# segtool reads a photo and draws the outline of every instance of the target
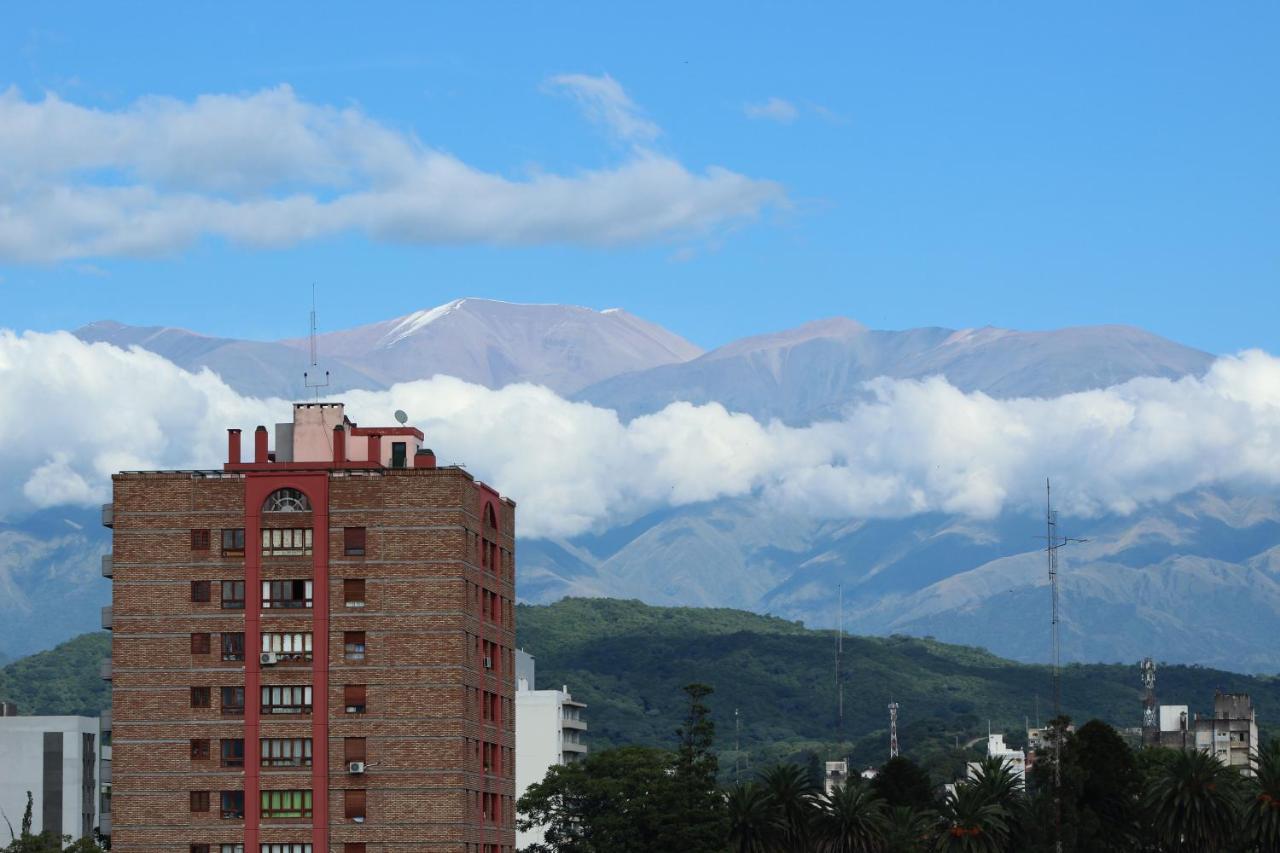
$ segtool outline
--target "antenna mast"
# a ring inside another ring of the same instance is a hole
[[[837,741],[843,740],[843,609],[842,585],[838,585],[838,625],[836,639],[835,662],[835,674],[837,693]]]
[[[319,403],[320,388],[329,386],[329,371],[324,371],[324,382],[312,381],[311,376],[318,364],[317,342],[316,338],[317,330],[316,312],[315,283],[312,287],[312,302],[310,314],[309,346],[310,356],[310,365],[314,370],[304,372],[304,388],[315,389],[315,401]]]
[[[1145,691],[1142,730],[1143,743],[1147,746],[1158,745],[1160,737],[1159,714],[1155,691],[1156,671],[1156,665],[1152,657],[1146,657],[1141,664],[1141,678]]]
[[[897,722],[899,705],[895,702],[891,702],[888,706],[890,717],[890,741],[889,754],[890,760],[899,756],[899,747],[897,731]]]

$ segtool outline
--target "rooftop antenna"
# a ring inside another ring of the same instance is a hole
[[[838,588],[838,625],[836,638],[835,661],[835,674],[837,693],[837,740],[843,742],[843,604],[842,583]]]
[[[397,409],[394,413],[394,417],[397,422],[403,426],[407,423],[408,417],[406,413],[402,410]]]
[[[890,737],[889,756],[891,760],[899,756],[899,747],[897,731],[897,722],[899,705],[895,702],[891,702],[888,706],[890,717]]]
[[[735,784],[740,780],[741,764],[740,735],[740,719],[739,708],[734,708],[735,734]]]
[[[1061,688],[1059,622],[1058,550],[1069,543],[1082,543],[1088,540],[1076,538],[1059,537],[1057,529],[1057,512],[1052,508],[1050,479],[1046,478],[1046,548],[1051,596],[1052,693],[1055,719],[1061,721]],[[1062,853],[1061,770],[1061,742],[1065,733],[1061,728],[1054,736],[1054,773],[1053,777],[1055,814],[1055,852]]]
[[[312,284],[312,302],[310,314],[310,336],[309,343],[311,371],[304,372],[304,388],[314,389],[316,403],[319,403],[320,388],[329,387],[329,371],[325,370],[323,382],[312,380],[311,376],[313,372],[318,373],[315,369],[318,365],[317,346],[316,333],[317,335],[315,284]]]
[[[1152,657],[1145,657],[1140,666],[1142,683],[1144,687],[1144,704],[1142,728],[1142,736],[1144,745],[1154,745],[1158,743],[1160,738],[1159,714],[1155,691],[1156,673],[1156,665]]]

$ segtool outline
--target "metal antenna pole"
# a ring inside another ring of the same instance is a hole
[[[319,403],[320,389],[329,386],[329,371],[325,370],[323,382],[313,382],[310,375],[318,365],[317,332],[315,286],[313,282],[312,289],[312,304],[310,314],[309,347],[310,353],[310,365],[313,370],[304,372],[304,388],[315,389],[315,401]]]
[[[890,760],[899,756],[899,747],[897,729],[897,722],[899,705],[895,702],[891,702],[888,706],[890,717]]]
[[[740,721],[739,708],[734,708],[735,730],[735,784],[740,781],[741,750],[740,749]]]
[[[835,671],[837,694],[837,742],[843,742],[843,670],[842,664],[843,652],[843,606],[842,585],[838,585],[838,623],[836,640]]]

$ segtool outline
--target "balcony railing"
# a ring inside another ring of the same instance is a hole
[[[101,522],[104,527],[109,528],[113,528],[114,522],[114,508],[113,503],[104,503],[101,507]]]
[[[104,630],[112,630],[113,624],[112,606],[106,606],[101,609],[101,625]]]
[[[112,663],[110,657],[100,662],[100,676],[104,681],[112,681]]]
[[[101,558],[101,573],[104,578],[113,578],[113,558],[111,554],[104,554]]]

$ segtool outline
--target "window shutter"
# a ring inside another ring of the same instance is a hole
[[[366,814],[366,791],[362,789],[358,790],[345,790],[344,795],[345,816],[347,819],[364,818]]]
[[[344,704],[348,709],[355,708],[360,709],[356,712],[363,712],[366,704],[366,685],[344,685]]]
[[[352,556],[364,556],[366,548],[366,529],[363,527],[344,527],[344,554]]]
[[[343,853],[366,853],[366,843],[362,842],[345,842],[343,848]]]
[[[366,739],[362,737],[346,737],[344,740],[344,761],[347,762],[357,761],[362,762],[366,761]]]
[[[343,581],[344,603],[347,605],[363,605],[365,602],[365,580],[361,578],[350,579],[350,578]]]
[[[209,792],[205,791],[190,791],[190,812],[207,812],[209,809]]]
[[[206,633],[192,633],[190,636],[190,652],[193,654],[208,654],[210,650],[210,634]]]
[[[208,602],[210,599],[210,582],[206,580],[201,581],[191,581],[191,602]]]

